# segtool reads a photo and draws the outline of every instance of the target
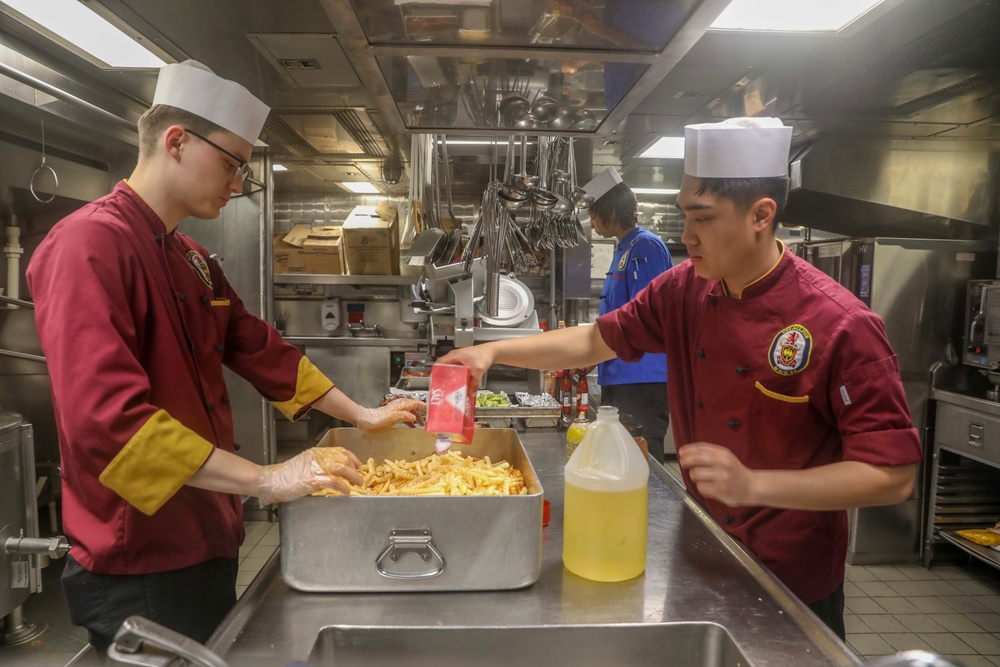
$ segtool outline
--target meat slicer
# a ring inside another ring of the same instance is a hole
[[[429,335],[431,347],[448,340],[456,347],[466,347],[476,343],[541,333],[532,292],[524,283],[509,275],[498,275],[499,293],[497,312],[493,316],[487,313],[485,296],[488,276],[482,259],[475,259],[472,264],[471,275],[464,274],[462,262],[440,266],[428,266],[413,287],[413,299],[410,304],[415,313],[424,313],[429,315]]]

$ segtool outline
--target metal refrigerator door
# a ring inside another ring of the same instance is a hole
[[[903,385],[914,426],[924,440],[929,396],[929,372],[932,365],[943,358],[948,340],[960,338],[964,318],[965,288],[967,281],[978,276],[989,277],[994,270],[997,255],[987,242],[928,239],[863,238],[852,240],[852,291],[883,319],[889,342],[897,356]],[[851,530],[848,548],[848,562],[854,565],[917,562],[920,551],[920,526],[926,492],[921,481],[924,477],[922,469],[917,471],[917,483],[910,498],[898,505],[857,509],[849,513]],[[924,442],[925,461],[930,451],[930,443]]]

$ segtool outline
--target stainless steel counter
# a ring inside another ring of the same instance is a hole
[[[636,629],[671,630],[663,624],[705,621],[722,625],[751,665],[853,665],[862,662],[748,554],[711,522],[663,467],[657,465],[650,479],[647,572],[634,580],[613,584],[590,582],[565,571],[562,564],[562,468],[565,462],[562,433],[520,434],[552,507],[552,522],[544,529],[542,574],[536,584],[521,590],[501,592],[369,594],[315,594],[296,592],[282,583],[278,553],[269,562],[207,644],[233,666],[274,666],[309,658],[320,635],[330,635],[329,626],[363,626],[362,632],[382,632],[388,637],[414,635],[412,628],[452,631],[470,627],[464,636],[486,637],[490,631],[510,627],[547,628],[552,638],[567,634],[566,626],[598,625],[601,637],[618,632],[624,637],[633,637]],[[670,641],[661,641],[664,665],[677,658]],[[322,645],[314,656],[314,667],[327,663]],[[527,655],[521,664],[541,664]],[[370,664],[384,664],[374,657]]]
[[[931,399],[950,404],[955,405],[997,417],[1000,417],[1000,403],[985,398],[985,395],[977,395],[951,391],[944,389],[936,388],[931,391]]]

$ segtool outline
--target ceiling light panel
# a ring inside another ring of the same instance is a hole
[[[159,68],[167,63],[120,29],[78,0],[1,0],[0,8],[35,29],[41,28],[44,33],[74,50],[80,50],[106,67],[115,68]]]
[[[662,137],[649,148],[638,156],[641,158],[654,158],[683,159],[684,155],[684,137]]]
[[[632,192],[638,195],[642,194],[647,195],[675,195],[679,193],[679,189],[671,188],[632,188]]]
[[[361,194],[375,194],[380,192],[376,186],[369,182],[343,182],[339,184],[350,192]]]
[[[734,0],[712,25],[712,29],[780,32],[836,32],[844,28],[884,1],[882,0]]]

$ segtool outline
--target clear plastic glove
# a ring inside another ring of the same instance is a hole
[[[282,463],[262,467],[257,487],[256,494],[263,504],[290,501],[323,489],[333,489],[347,495],[351,493],[347,482],[360,485],[364,482],[357,470],[362,463],[352,452],[340,447],[313,447]]]
[[[424,402],[413,399],[399,399],[377,408],[369,408],[359,407],[354,422],[356,427],[364,431],[378,430],[388,428],[400,423],[412,424],[419,421],[421,411],[425,415],[427,407]]]

